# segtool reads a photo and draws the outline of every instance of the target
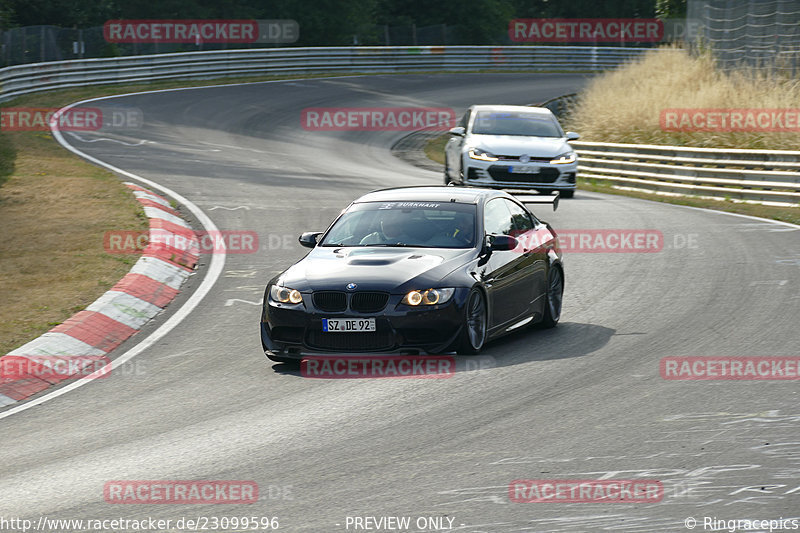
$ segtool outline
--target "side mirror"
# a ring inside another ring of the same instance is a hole
[[[567,132],[566,133],[566,137],[567,141],[574,141],[579,139],[580,135],[578,133],[569,131]]]
[[[319,232],[305,232],[301,234],[298,240],[301,245],[308,248],[314,248],[317,244],[317,238],[323,233]]]
[[[454,127],[449,130],[450,135],[460,136],[464,136],[465,134],[465,128],[463,127]]]
[[[518,245],[518,241],[515,237],[506,235],[490,235],[487,237],[488,241],[488,246],[491,251],[505,251],[514,250]]]

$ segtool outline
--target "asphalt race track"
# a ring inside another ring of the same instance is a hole
[[[472,103],[529,104],[582,88],[587,78],[564,74],[459,74],[354,77],[290,81],[151,93],[107,100],[106,105],[133,106],[143,112],[144,127],[112,133],[66,133],[66,140],[81,152],[174,190],[201,208],[221,230],[255,230],[261,239],[258,253],[226,255],[223,272],[200,306],[168,334],[108,377],[0,420],[0,516],[33,519],[172,519],[171,532],[180,517],[278,516],[281,531],[320,532],[356,531],[352,517],[411,517],[412,531],[508,532],[515,531],[687,531],[686,518],[722,520],[800,518],[800,413],[797,381],[678,381],[661,379],[658,362],[668,356],[797,356],[800,343],[800,228],[741,217],[621,197],[578,192],[575,199],[562,201],[557,213],[538,212],[557,229],[643,229],[663,232],[663,249],[656,253],[567,253],[563,322],[554,330],[527,329],[492,344],[478,358],[457,358],[458,373],[448,379],[306,379],[290,368],[266,361],[258,337],[259,304],[266,281],[305,254],[295,240],[301,231],[323,229],[355,196],[380,187],[441,183],[441,174],[416,168],[390,155],[390,147],[404,132],[320,132],[301,129],[300,114],[305,107],[452,107],[459,116]],[[129,505],[105,503],[102,488],[111,480],[253,480],[261,487],[259,503],[247,505]],[[659,479],[664,497],[657,503],[512,503],[507,489],[514,479]],[[208,270],[202,266],[159,323],[180,307]],[[116,350],[120,355],[157,328],[155,323]],[[443,518],[441,527],[413,527],[419,517]]]

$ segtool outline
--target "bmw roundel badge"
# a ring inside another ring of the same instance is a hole
[[[357,286],[357,284],[350,282],[352,283],[347,284],[346,289],[351,291],[354,290]]]

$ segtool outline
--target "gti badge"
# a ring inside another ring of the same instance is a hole
[[[357,288],[357,284],[350,282],[346,287],[346,289],[351,291]]]
[[[524,154],[520,156],[519,157],[519,161],[523,163],[528,163],[530,160],[530,156]]]

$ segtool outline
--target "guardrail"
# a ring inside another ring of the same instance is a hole
[[[119,83],[131,83],[175,79],[210,78],[238,76],[325,73],[382,73],[423,71],[496,71],[500,70],[590,72],[615,68],[650,49],[643,48],[565,46],[424,46],[420,47],[342,47],[320,48],[278,48],[193,52],[97,59],[88,59],[20,65],[0,69],[0,102],[17,96],[42,91],[81,86]]]
[[[377,73],[443,71],[541,71],[590,72],[615,68],[649,50],[645,48],[567,46],[423,46],[419,47],[361,47],[250,49],[180,53],[100,59],[91,59],[21,65],[0,69],[0,102],[25,94],[56,89],[91,85],[144,82],[158,80],[229,77],[234,76],[336,73]],[[582,177],[612,182],[617,186],[668,194],[695,195],[785,205],[800,204],[800,152],[756,150],[726,150],[644,145],[573,142],[579,156],[579,172]]]
[[[615,187],[648,191],[662,194],[696,196],[737,200],[774,205],[800,205],[800,151],[726,149],[587,142],[570,142],[579,156],[578,174],[582,178],[611,182]]]

